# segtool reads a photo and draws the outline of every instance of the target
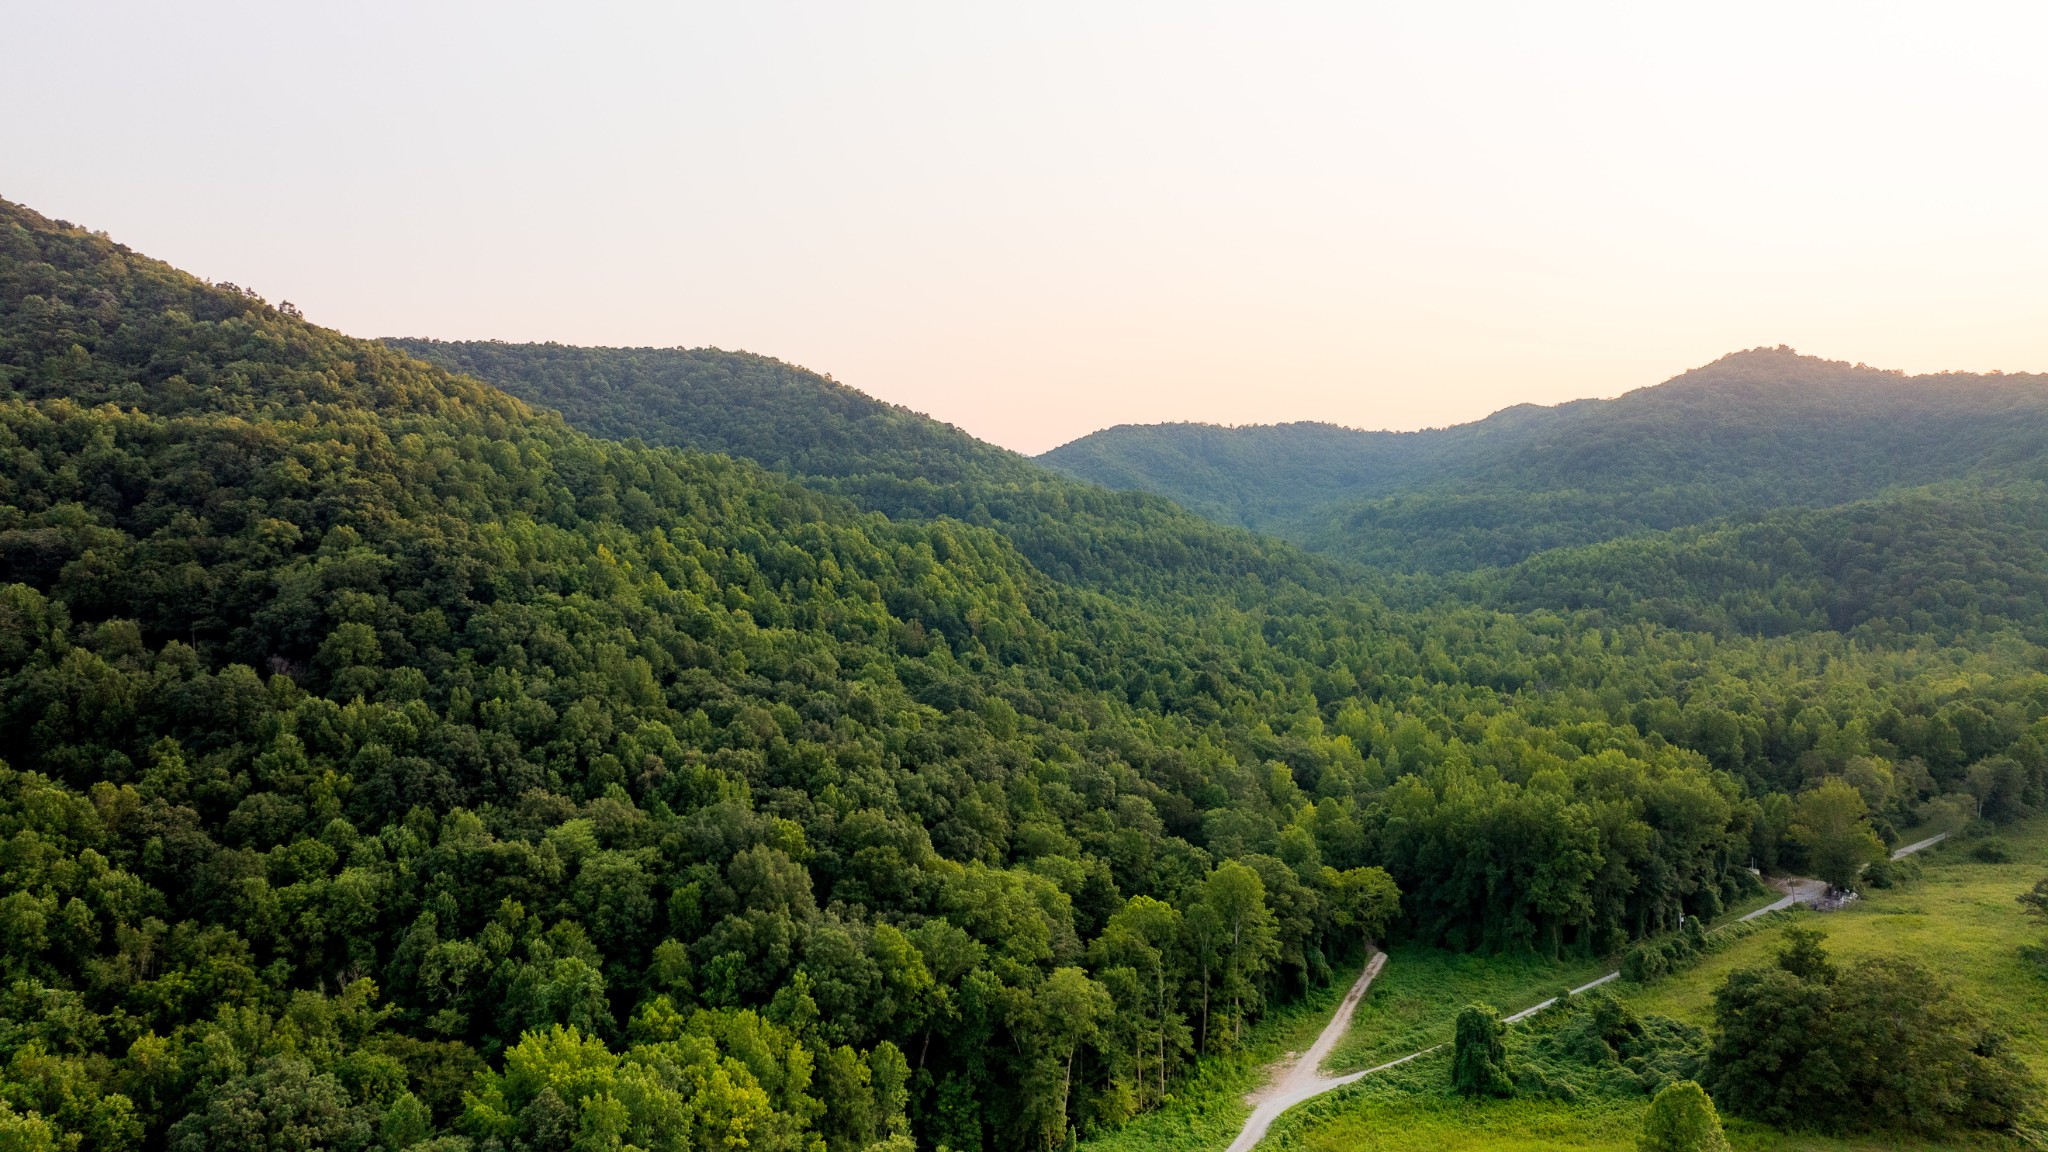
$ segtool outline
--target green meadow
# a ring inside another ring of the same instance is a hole
[[[1919,854],[1924,877],[1900,889],[1871,891],[1838,912],[1801,914],[1797,921],[1826,931],[1829,947],[1839,963],[1874,954],[1912,954],[1927,963],[1998,1023],[2037,1074],[2048,1080],[2048,978],[2020,956],[2021,947],[2040,942],[2041,930],[2023,914],[2015,898],[2048,872],[2048,820],[2038,819],[2001,831],[1997,838],[2012,850],[2013,861],[1996,865],[1972,859],[1970,842],[1949,842]],[[1783,930],[1762,931],[1704,959],[1696,968],[1649,985],[1617,989],[1639,1013],[1658,1013],[1705,1026],[1711,1019],[1713,990],[1731,969],[1770,963]]]
[[[1325,1067],[1336,1074],[1371,1068],[1451,1040],[1454,1014],[1466,1004],[1485,1001],[1509,1015],[1618,969],[1619,957],[1548,959],[1528,954],[1489,956],[1408,945],[1396,945],[1347,1036],[1337,1046]],[[1729,910],[1721,922],[1725,924],[1778,898],[1776,891],[1744,901]]]
[[[2021,956],[2021,947],[2040,942],[2041,930],[2024,916],[2014,898],[2048,872],[2048,820],[2037,819],[1997,834],[2012,854],[2009,863],[1986,863],[1973,856],[1973,842],[1951,842],[1921,854],[1922,876],[1900,888],[1871,891],[1839,911],[1790,913],[1704,957],[1696,966],[1644,985],[1621,980],[1607,986],[1639,1014],[1661,1014],[1703,1027],[1711,1025],[1713,991],[1734,968],[1771,964],[1788,923],[1821,928],[1838,963],[1876,954],[1913,954],[1931,966],[2007,1033],[2027,1064],[2048,1080],[2048,977]],[[1438,1052],[1310,1101],[1278,1122],[1263,1147],[1311,1152],[1388,1152],[1429,1149],[1633,1151],[1646,1100],[1591,1099],[1570,1104],[1548,1099],[1464,1100],[1448,1092],[1448,1052]],[[1450,1039],[1454,1014],[1462,1004],[1484,1000],[1510,1013],[1612,969],[1609,960],[1555,963],[1526,956],[1479,957],[1397,946],[1356,1022],[1329,1062],[1332,1072],[1369,1067]],[[1939,1141],[1882,1133],[1848,1137],[1785,1132],[1729,1118],[1727,1132],[1734,1148],[1762,1152],[1858,1152],[1881,1149],[2016,1149],[2029,1146],[2016,1138],[1980,1134]],[[1222,1148],[1228,1139],[1195,1146]]]

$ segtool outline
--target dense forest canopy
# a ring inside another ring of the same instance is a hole
[[[1828,506],[1963,477],[1995,481],[2038,474],[2048,443],[2048,376],[1951,373],[1916,377],[1808,357],[1778,347],[1736,353],[1659,385],[1607,401],[1578,401],[1550,408],[1519,405],[1472,424],[1410,433],[1366,432],[1312,424],[1227,428],[1189,424],[1117,427],[1074,441],[1038,458],[1052,468],[1116,487],[1159,493],[1214,518],[1280,534],[1326,553],[1394,567],[1444,571],[1514,563],[1540,551],[1782,508]]]
[[[2048,805],[2048,679],[2033,640],[1996,613],[1943,622],[1950,643],[1805,627],[1809,588],[1787,584],[1784,630],[1694,626],[1618,588],[1601,604],[1562,603],[1555,590],[1386,585],[1169,504],[1073,481],[770,361],[711,353],[447,345],[407,351],[326,331],[233,285],[208,285],[95,234],[0,201],[0,1114],[0,1129],[23,1147],[126,1147],[1040,1149],[1155,1107],[1198,1058],[1231,1050],[1267,1005],[1329,980],[1372,939],[1396,934],[1459,948],[1608,952],[1748,892],[1748,865],[1798,866],[1817,850],[1800,815],[1822,799],[1881,836],[1933,810],[2012,820]],[[704,388],[662,406],[642,394]]]
[[[918,414],[880,402],[810,371],[762,356],[709,349],[605,348],[395,339],[383,342],[441,367],[480,378],[532,403],[560,411],[577,427],[598,435],[745,457],[897,519],[952,518],[998,530],[1037,567],[1062,581],[1093,588],[1157,596],[1188,592],[1253,599],[1273,583],[1328,588],[1336,579],[1336,568],[1276,541],[1213,523],[1158,497],[1079,482]]]
[[[2035,644],[2048,642],[2048,492],[2037,478],[1987,485],[1966,481],[1892,491],[1863,501],[1822,509],[1790,508],[1688,528],[1545,552],[1510,567],[1483,571],[1451,583],[1479,600],[1512,609],[1594,610],[1605,620],[1645,619],[1681,629],[1755,635],[1784,635],[1813,630],[1842,630],[1877,645],[1952,642],[1989,631],[2017,630]]]

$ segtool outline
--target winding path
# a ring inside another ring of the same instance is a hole
[[[1339,1076],[1322,1076],[1319,1066],[1349,1027],[1358,1003],[1388,959],[1385,953],[1376,951],[1308,1052],[1275,1065],[1267,1085],[1247,1098],[1255,1108],[1227,1152],[1251,1152],[1280,1115],[1301,1102],[1381,1071],[1415,1060],[1446,1046],[1442,1043],[1368,1069]],[[1818,880],[1792,879],[1784,898],[1737,918],[1736,924],[1802,904],[1813,905],[1826,895],[1828,885]],[[1948,832],[1893,850],[1890,858],[1897,860],[1947,839]],[[1503,1023],[1516,1023],[1556,1003],[1554,997],[1503,1018]],[[1620,978],[1616,970],[1571,990],[1570,995],[1578,995]]]

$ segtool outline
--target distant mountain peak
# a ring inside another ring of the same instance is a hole
[[[1067,444],[1039,459],[1078,478],[1160,494],[1211,517],[1291,538],[1314,549],[1374,563],[1445,569],[1511,563],[1543,549],[1791,506],[1817,507],[1867,498],[1888,489],[2004,472],[2048,454],[2048,376],[1955,374],[1921,375],[1813,356],[1781,344],[1738,350],[1664,381],[1609,399],[1508,407],[1474,423],[1410,433],[1368,433],[1309,423],[1224,428],[1182,425],[1124,426]]]

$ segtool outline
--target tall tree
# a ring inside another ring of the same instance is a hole
[[[1045,1133],[1048,1148],[1068,1131],[1074,1063],[1083,1046],[1096,1038],[1102,1025],[1116,1009],[1107,991],[1078,967],[1064,967],[1055,970],[1034,993],[1033,1000],[1039,1029],[1046,1046],[1046,1057],[1059,1068],[1057,1104],[1050,1112]]]
[[[1181,913],[1165,902],[1143,895],[1135,896],[1110,918],[1093,948],[1099,964],[1126,966],[1136,973],[1140,987],[1148,996],[1150,1021],[1152,1025],[1156,1099],[1163,1099],[1166,1093],[1169,1035],[1173,1033],[1177,1046],[1186,1030],[1170,1000],[1169,984],[1180,982],[1185,928]],[[1143,1085],[1142,1062],[1138,1060],[1139,1082]]]
[[[1868,823],[1868,809],[1862,794],[1844,779],[1831,778],[1797,798],[1789,835],[1804,849],[1810,870],[1837,891],[1852,888],[1866,865],[1882,857],[1885,848]]]
[[[1256,870],[1232,859],[1221,864],[1204,880],[1200,900],[1201,908],[1216,932],[1216,942],[1221,955],[1224,993],[1230,998],[1230,1039],[1233,1047],[1242,1040],[1247,1001],[1257,998],[1258,982],[1280,953],[1275,918],[1266,901],[1265,887]]]

